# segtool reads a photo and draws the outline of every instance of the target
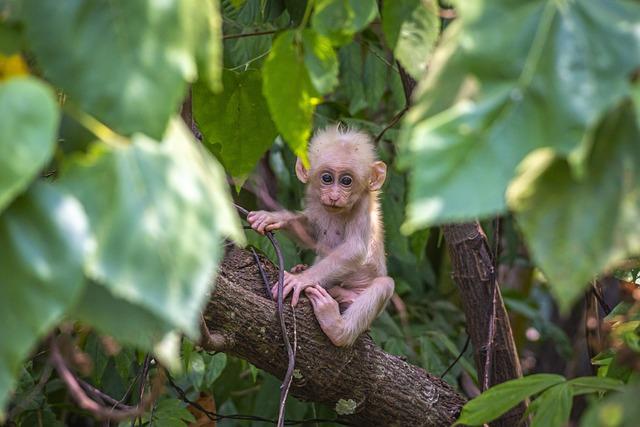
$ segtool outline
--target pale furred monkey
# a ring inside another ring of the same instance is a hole
[[[285,228],[301,241],[311,245],[318,257],[309,269],[295,268],[292,273],[285,273],[283,297],[292,292],[292,305],[296,305],[303,289],[311,302],[321,328],[336,346],[350,346],[361,333],[365,331],[382,311],[393,293],[394,282],[387,274],[382,220],[378,198],[378,193],[386,178],[386,164],[377,159],[372,139],[365,133],[333,126],[320,131],[313,137],[309,145],[309,171],[298,158],[295,169],[296,175],[306,185],[305,210],[298,213],[286,211],[270,212],[262,211],[250,212],[247,218],[253,229],[261,233]],[[277,293],[277,286],[273,287],[273,294]]]

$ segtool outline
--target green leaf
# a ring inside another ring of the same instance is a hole
[[[88,222],[80,204],[73,198],[60,192],[49,184],[37,183],[23,195],[16,199],[0,217],[0,245],[2,249],[0,260],[0,276],[4,278],[0,291],[0,322],[3,326],[0,332],[0,395],[0,419],[2,419],[2,411],[24,358],[28,355],[38,340],[51,329],[75,300],[83,286],[82,264],[88,236]]]
[[[227,357],[225,353],[217,353],[213,355],[206,355],[205,358],[207,366],[204,380],[203,385],[204,388],[210,388],[221,374],[225,368],[227,363]]]
[[[636,427],[640,418],[640,405],[638,405],[638,396],[640,392],[640,386],[636,385],[626,385],[621,393],[615,393],[608,397],[589,406],[581,420],[580,427]]]
[[[570,385],[567,382],[553,386],[539,396],[533,403],[530,408],[534,415],[531,423],[531,427],[561,427],[566,426],[569,420],[572,404],[572,394]]]
[[[586,162],[586,177],[579,179],[572,175],[571,166],[565,161],[556,158],[547,151],[540,151],[530,156],[522,165],[521,174],[509,189],[509,202],[515,211],[517,220],[528,242],[533,258],[547,276],[553,293],[562,308],[566,310],[575,299],[581,295],[584,288],[594,276],[632,255],[640,253],[640,192],[640,134],[628,103],[610,115],[596,132],[593,148]]]
[[[363,62],[363,54],[360,46],[354,42],[339,49],[340,69],[340,87],[338,92],[344,94],[345,100],[349,106],[349,113],[353,115],[367,107],[367,101],[365,96]]]
[[[297,156],[306,159],[306,153],[307,141],[311,135],[312,119],[314,105],[318,103],[317,96],[309,77],[303,58],[294,42],[295,32],[287,31],[277,37],[267,60],[263,68],[263,92],[267,100],[272,117],[280,133]]]
[[[114,337],[121,343],[134,346],[147,351],[153,351],[163,362],[167,362],[173,367],[177,361],[177,349],[163,347],[166,343],[168,336],[173,330],[172,326],[161,317],[154,314],[145,308],[116,296],[105,286],[89,280],[77,302],[70,310],[68,317],[94,327],[103,334]],[[135,328],[130,327],[134,324]]]
[[[153,411],[153,421],[151,424],[155,426],[160,426],[171,427],[178,426],[180,427],[188,425],[188,422],[194,422],[195,418],[186,408],[184,403],[177,399],[165,398],[167,399],[160,400]]]
[[[352,36],[366,27],[377,15],[377,5],[375,0],[318,0],[315,5],[315,9],[312,19],[312,26],[318,33],[330,38],[334,44],[339,45],[344,44],[350,41]]]
[[[241,73],[230,71],[224,71],[223,76],[224,91],[214,95],[205,85],[197,84],[193,86],[193,110],[195,119],[206,143],[212,146],[220,145],[218,155],[226,170],[235,178],[245,177],[252,171],[263,154],[272,144],[277,135],[277,131],[270,117],[266,101],[261,92],[262,80],[260,72],[251,70]]]
[[[383,1],[382,18],[382,26],[386,41],[394,53],[394,55],[411,76],[419,80],[426,70],[432,51],[439,35],[440,25],[437,2],[433,0],[404,0],[402,1]]]
[[[390,230],[398,230],[404,219],[405,185],[405,180],[404,176],[396,172],[392,167],[388,169],[387,179],[381,200],[385,227]],[[385,246],[388,252],[399,258],[411,258],[408,237],[398,232],[385,233]]]
[[[488,422],[497,418],[522,401],[530,396],[540,393],[548,388],[565,381],[565,378],[559,375],[551,374],[537,374],[505,382],[490,388],[479,396],[465,404],[461,414],[455,425],[479,425]]]
[[[506,208],[504,193],[499,189],[509,182],[509,171],[514,170],[523,155],[536,146],[537,136],[540,132],[524,114],[519,114],[521,107],[512,111],[505,108],[510,102],[508,86],[497,89],[480,103],[462,103],[408,129],[404,128],[400,136],[403,150],[399,164],[403,168],[410,167],[409,176],[410,180],[407,209],[407,219],[401,231],[408,233],[446,218],[455,221],[467,218],[467,213],[473,211],[475,215],[484,216]],[[508,130],[504,127],[494,132],[493,128],[486,129],[499,111],[505,111],[511,124]],[[519,142],[507,146],[506,140]],[[469,180],[470,176],[474,179],[473,184]],[[474,192],[469,191],[470,186],[474,188]]]
[[[18,25],[13,25],[4,21],[0,21],[0,55],[12,55],[20,52],[22,44],[22,35]],[[0,13],[3,12],[0,7]]]
[[[316,33],[316,32],[310,29],[305,29],[302,34],[302,38],[304,51],[304,61],[312,83],[316,90],[321,94],[326,94],[332,91],[338,85],[338,74],[339,68],[337,56],[329,39]]]
[[[88,214],[95,241],[84,268],[90,277],[105,286],[117,297],[144,308],[169,324],[195,337],[198,332],[198,317],[213,282],[215,268],[221,253],[221,236],[231,236],[237,241],[243,241],[236,214],[232,209],[228,192],[221,168],[192,137],[180,119],[174,119],[163,141],[159,143],[139,134],[135,135],[129,145],[112,147],[105,149],[98,145],[84,157],[73,162],[59,182],[80,199]]]
[[[640,54],[640,34],[637,30],[640,8],[636,3],[599,1],[553,2],[538,0],[515,5],[507,0],[463,2],[459,5],[460,20],[447,28],[444,39],[433,60],[434,73],[427,74],[417,95],[417,102],[405,121],[400,143],[400,161],[412,174],[406,231],[437,223],[491,215],[505,210],[504,194],[518,164],[534,149],[549,147],[562,156],[568,156],[575,173],[579,174],[596,126],[606,111],[630,94],[629,73],[638,66]]]
[[[123,0],[100,0],[45,2],[37,0],[24,0],[22,13],[26,26],[27,39],[47,77],[56,85],[60,87],[82,108],[120,133],[130,134],[139,130],[157,139],[162,136],[169,120],[186,94],[187,83],[195,80],[199,63],[204,75],[215,85],[221,62],[219,17],[216,2],[193,0],[170,0],[159,2],[148,0],[133,1]]]
[[[386,90],[389,71],[392,68],[382,61],[381,58],[384,58],[384,52],[371,45],[369,48],[370,51],[365,58],[364,67],[363,82],[365,89],[365,96],[368,106],[371,110],[376,110]]]
[[[600,392],[613,391],[621,391],[624,385],[622,381],[616,379],[592,376],[588,377],[580,377],[569,380],[568,383],[571,387],[573,396],[577,395]]]
[[[53,153],[55,145],[55,134],[59,119],[59,113],[53,93],[50,88],[34,78],[13,78],[0,85],[0,212],[4,209],[17,195],[25,189],[49,160]]]

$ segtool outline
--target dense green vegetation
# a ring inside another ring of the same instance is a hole
[[[534,425],[561,426],[570,416],[574,396],[590,395],[573,416],[584,426],[633,426],[640,415],[636,402],[640,364],[640,261],[640,4],[630,0],[484,0],[449,2],[430,0],[139,0],[0,0],[0,417],[18,425],[84,425],[93,421],[89,413],[76,407],[49,363],[48,341],[60,335],[79,377],[110,395],[137,404],[137,393],[128,393],[142,375],[166,366],[182,390],[222,414],[238,413],[275,418],[279,381],[242,360],[201,351],[193,344],[199,333],[198,324],[226,239],[242,244],[248,242],[273,257],[268,240],[243,231],[231,198],[250,209],[265,205],[265,193],[292,210],[301,207],[302,187],[292,171],[296,155],[306,158],[306,144],[314,129],[341,122],[371,132],[390,171],[382,196],[389,274],[395,279],[397,296],[370,333],[383,348],[429,370],[467,393],[461,378],[480,386],[470,350],[450,370],[446,369],[466,344],[465,321],[439,224],[479,218],[492,239],[499,235],[499,279],[526,374],[539,374],[494,387],[465,407],[460,421],[476,426],[495,418],[526,397],[537,397],[530,406]],[[602,325],[602,344],[593,360],[598,375],[588,377],[588,356],[575,331],[584,329],[581,298],[597,278],[608,285],[604,297],[617,304]],[[140,421],[149,425],[185,425],[193,419],[179,393],[169,387]],[[332,410],[289,399],[288,418],[336,417]],[[278,234],[287,267],[312,260],[312,255]],[[200,143],[178,113],[189,93]],[[400,68],[419,83],[408,109]],[[252,421],[223,420],[221,425],[245,425]],[[499,234],[491,224],[496,215],[502,218]]]

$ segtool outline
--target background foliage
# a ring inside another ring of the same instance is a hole
[[[468,351],[454,368],[446,370],[465,344],[464,322],[438,225],[445,222],[502,216],[500,279],[526,373],[552,371],[495,387],[467,405],[460,422],[480,424],[496,417],[526,397],[537,397],[530,409],[538,425],[561,425],[570,415],[574,396],[592,395],[582,425],[632,426],[637,418],[638,322],[638,256],[640,252],[640,90],[637,83],[640,60],[640,6],[634,1],[593,0],[547,1],[482,0],[450,3],[431,0],[251,0],[83,1],[1,0],[0,5],[0,241],[4,252],[0,260],[0,418],[8,414],[17,425],[69,425],[92,421],[69,402],[60,380],[47,374],[47,355],[40,351],[44,338],[62,331],[74,337],[73,349],[88,360],[82,378],[113,396],[130,396],[148,352],[173,371],[174,381],[193,398],[223,414],[236,412],[272,418],[277,406],[277,380],[240,360],[201,352],[192,344],[225,238],[250,243],[271,255],[267,242],[241,232],[230,194],[246,207],[300,207],[302,188],[292,172],[296,154],[304,159],[307,142],[314,129],[340,122],[370,131],[390,169],[383,197],[389,272],[396,282],[396,296],[371,333],[388,352],[402,355],[472,395],[479,383]],[[578,333],[583,305],[577,302],[595,277],[610,285],[604,297],[619,304],[605,320],[596,377],[589,376],[583,335]],[[167,392],[141,421],[150,425],[183,425],[194,419],[174,392]],[[288,417],[333,416],[332,410],[290,400]],[[201,144],[177,115],[189,89]],[[313,259],[281,235],[287,267]],[[408,112],[399,67],[420,83]],[[586,402],[578,396],[573,417],[579,419]]]

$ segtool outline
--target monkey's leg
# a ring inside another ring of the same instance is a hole
[[[368,329],[374,319],[378,316],[393,293],[394,285],[393,279],[385,276],[374,279],[367,289],[362,292],[346,310],[341,316],[338,304],[325,289],[315,287],[307,289],[307,293],[312,303],[315,314],[323,331],[336,346],[347,346],[352,345],[359,335]]]

